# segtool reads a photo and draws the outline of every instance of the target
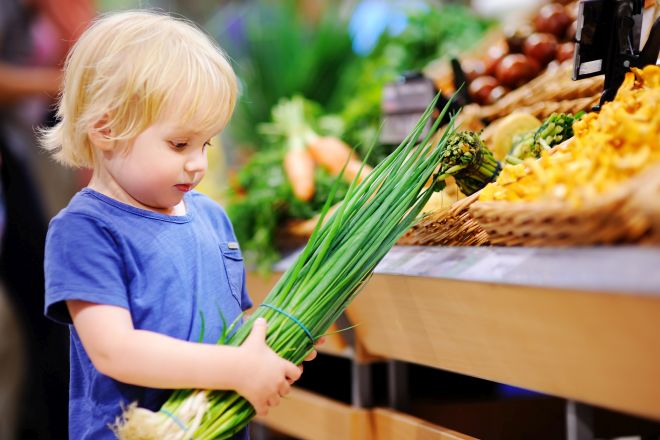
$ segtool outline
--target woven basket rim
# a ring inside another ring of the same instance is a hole
[[[525,213],[540,213],[549,214],[554,213],[563,217],[570,215],[580,215],[597,211],[626,199],[635,194],[640,185],[644,185],[646,180],[660,176],[660,164],[654,164],[635,176],[588,201],[584,205],[576,206],[564,201],[521,201],[517,202],[509,201],[476,201],[470,207],[470,211],[478,222],[480,215],[491,215],[500,214],[507,217],[511,217]]]

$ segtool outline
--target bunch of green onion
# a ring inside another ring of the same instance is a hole
[[[376,266],[394,245],[403,233],[419,220],[422,209],[439,185],[437,169],[442,159],[448,141],[454,134],[454,119],[440,137],[435,135],[448,107],[446,106],[420,144],[416,145],[435,107],[437,96],[413,130],[395,151],[385,159],[359,184],[353,181],[344,200],[327,222],[323,222],[338,184],[334,185],[331,196],[324,207],[323,214],[306,246],[290,268],[283,275],[264,301],[267,306],[257,308],[241,327],[223,342],[237,346],[245,340],[257,318],[262,317],[268,321],[267,343],[277,354],[298,365],[313,349],[314,340],[324,334],[361,290]],[[181,390],[174,393],[157,414],[132,404],[113,428],[119,439],[226,439],[242,429],[256,414],[248,401],[233,391]],[[426,185],[433,178],[433,184]]]

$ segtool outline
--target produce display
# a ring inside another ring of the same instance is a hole
[[[566,202],[574,206],[578,206],[632,177],[649,166],[660,161],[660,115],[657,111],[657,105],[660,100],[660,66],[647,66],[643,70],[635,69],[627,75],[614,100],[604,105],[598,113],[590,113],[573,124],[575,136],[569,145],[552,155],[544,151],[540,160],[526,160],[521,164],[505,166],[496,182],[488,185],[480,194],[480,201],[494,201],[498,200],[517,201],[548,200]]]
[[[503,163],[520,163],[524,160],[538,159],[544,151],[548,151],[555,146],[565,142],[573,136],[572,123],[582,115],[553,114],[542,122],[527,113],[515,113],[508,116],[498,124],[490,147],[494,151],[488,161],[491,165],[489,169],[482,169],[481,179],[477,180],[466,179],[470,185],[467,189],[458,172],[455,177],[456,183],[462,191],[461,195],[470,195],[466,198],[458,197],[455,203],[447,205],[428,204],[423,210],[429,214],[405,234],[398,243],[402,245],[454,245],[469,246],[486,245],[490,243],[488,235],[469,213],[469,208],[477,199],[483,187],[498,176],[501,169],[501,163],[495,159],[499,156],[504,158]],[[486,150],[484,143],[475,132],[463,132],[453,136],[457,139],[466,134],[477,138]],[[440,170],[451,168],[451,161],[442,164]],[[466,161],[472,156],[468,154],[461,160]],[[451,138],[449,144],[453,143]]]
[[[483,56],[478,58],[466,58],[462,63],[468,82],[468,91],[472,101],[482,105],[487,105],[495,103],[510,91],[523,85],[540,74],[547,65],[553,61],[560,62],[572,59],[574,48],[573,38],[575,33],[575,4],[567,6],[556,3],[543,5],[533,18],[532,23],[520,26],[508,34],[506,38],[498,41],[488,48]]]
[[[233,129],[242,133],[238,138],[255,150],[231,180],[227,209],[247,262],[265,271],[280,258],[281,249],[302,244],[291,234],[300,223],[318,216],[328,196],[332,181],[346,157],[348,149],[352,152],[344,175],[349,176],[356,172],[360,164],[359,160],[371,147],[371,153],[366,160],[371,167],[381,162],[394,147],[377,143],[381,114],[382,87],[407,71],[421,68],[431,60],[457,53],[475,44],[494,22],[476,17],[469,9],[457,6],[444,6],[412,13],[404,30],[397,35],[383,34],[372,52],[363,58],[339,58],[338,52],[332,52],[335,65],[331,66],[304,44],[305,29],[291,14],[275,14],[273,23],[264,20],[261,33],[248,26],[251,61],[245,65],[247,75],[246,94],[249,98],[237,110],[238,121]],[[278,37],[272,50],[266,47],[262,37],[269,28],[279,35],[279,28],[293,45],[285,59],[307,57],[318,67],[310,70],[318,73],[321,68],[341,76],[333,83],[313,84],[315,76],[295,75],[296,82],[287,71],[293,67],[279,60],[276,67],[267,63],[275,53],[284,52]],[[348,29],[341,19],[335,19],[334,26],[345,32],[327,30],[313,39],[330,56],[330,48],[321,43],[331,41],[334,36],[343,42]],[[343,183],[337,190],[336,199],[340,201],[349,185]],[[256,99],[259,110],[270,104],[268,115],[250,108]],[[287,79],[286,89],[279,81],[278,76]],[[308,127],[298,134],[296,125]],[[305,240],[309,237],[306,231],[302,236]]]
[[[273,108],[270,122],[258,125],[258,129],[264,138],[263,150],[253,156],[238,172],[234,179],[229,194],[228,214],[232,220],[245,257],[260,269],[266,270],[281,257],[278,248],[278,233],[285,221],[309,219],[318,214],[326,201],[335,178],[343,166],[347,164],[344,176],[355,176],[362,163],[352,149],[320,126],[320,109],[316,104],[299,96],[288,99],[283,99]],[[350,182],[340,182],[335,197],[341,200]],[[365,166],[361,173],[366,174],[371,167]]]
[[[572,81],[572,62],[566,61],[561,64],[547,68],[543,73],[531,81],[507,94],[492,105],[483,105],[471,104],[464,107],[460,117],[463,126],[467,125],[472,129],[484,129],[484,137],[490,131],[491,127],[495,128],[500,120],[514,113],[528,113],[538,118],[544,118],[554,113],[575,113],[589,110],[598,103],[603,87],[603,76],[598,76],[577,81]]]
[[[272,109],[270,121],[257,127],[265,147],[240,170],[235,181],[229,211],[246,254],[265,269],[279,257],[282,241],[295,245],[303,244],[320,219],[320,211],[328,196],[333,179],[344,166],[344,176],[355,177],[355,171],[378,165],[392,148],[377,143],[380,120],[382,88],[403,72],[426,67],[444,57],[443,66],[449,66],[448,57],[458,56],[467,79],[466,91],[474,103],[464,106],[455,120],[460,129],[448,137],[438,168],[437,187],[424,208],[425,218],[402,238],[401,244],[488,245],[488,235],[469,214],[475,201],[560,200],[576,204],[579,197],[596,197],[610,186],[643,169],[643,164],[655,162],[654,147],[635,147],[635,133],[646,133],[657,148],[658,127],[652,124],[647,127],[631,109],[636,105],[641,112],[653,99],[645,97],[653,87],[654,75],[648,68],[636,73],[639,77],[627,96],[623,86],[616,101],[594,114],[592,108],[598,103],[603,87],[603,76],[572,81],[577,2],[543,4],[526,22],[494,39],[492,32],[478,50],[473,46],[492,24],[479,19],[463,8],[433,8],[410,16],[407,28],[396,36],[384,35],[369,56],[357,60],[336,87],[340,110],[333,112],[301,95],[280,100]],[[626,126],[627,141],[614,137],[612,142],[620,147],[619,153],[603,150],[603,136],[613,136]],[[430,76],[445,95],[455,89],[446,67],[441,76]],[[592,126],[599,117],[615,122],[617,130],[602,129],[600,135]],[[338,182],[336,200],[341,200],[349,182]],[[623,97],[632,103],[627,112],[621,108]],[[607,163],[610,168],[600,169],[594,163]],[[433,70],[424,69],[425,75],[433,75]],[[364,153],[372,146],[369,157]]]
[[[371,171],[371,167],[362,163],[353,150],[341,140],[332,136],[320,136],[306,120],[304,99],[298,95],[289,100],[282,100],[272,110],[272,122],[259,125],[260,131],[268,136],[285,145],[284,168],[288,179],[293,189],[294,196],[303,201],[310,201],[314,194],[314,167],[319,164],[334,177],[338,176],[343,169],[343,179],[350,182],[358,176],[358,181]]]

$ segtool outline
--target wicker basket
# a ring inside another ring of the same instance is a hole
[[[553,113],[570,113],[575,114],[581,111],[586,111],[591,109],[600,101],[600,93],[593,96],[557,102],[550,101],[546,102],[539,102],[526,107],[519,108],[516,112],[528,113],[542,120],[548,117]],[[488,145],[492,143],[494,135],[499,127],[499,123],[505,119],[501,118],[494,121],[482,130],[481,136],[482,140]]]
[[[488,234],[471,215],[470,208],[478,199],[480,191],[455,203],[447,209],[433,213],[414,226],[399,240],[398,245],[435,245],[458,246],[483,246],[491,244]],[[572,142],[573,137],[550,149],[549,155],[564,149]]]
[[[461,127],[477,131],[484,128],[483,121],[492,122],[484,131],[483,137],[488,138],[489,132],[493,130],[497,120],[515,112],[526,112],[535,116],[540,119],[544,119],[554,112],[561,113],[576,113],[583,110],[589,110],[599,101],[603,86],[603,77],[599,76],[576,81],[572,81],[572,65],[569,61],[553,69],[548,69],[538,77],[506,95],[493,105],[487,106],[480,106],[473,104],[464,107],[458,119]]]
[[[469,206],[477,200],[479,192],[470,196],[458,201],[448,208],[444,210],[430,214],[406,232],[398,242],[399,245],[438,245],[471,246],[489,245],[488,236],[470,215]]]
[[[603,91],[603,76],[598,76],[577,81],[572,81],[572,62],[566,62],[554,69],[548,69],[542,74],[528,83],[509,93],[492,105],[481,107],[480,114],[483,119],[492,120],[505,116],[514,111],[519,111],[525,107],[530,107],[540,103],[569,101],[594,96]]]
[[[572,207],[564,203],[536,202],[524,203],[502,202],[476,202],[470,205],[470,213],[476,221],[488,234],[491,244],[497,245],[554,246],[567,246],[622,243],[637,243],[660,244],[660,166],[654,166],[587,205],[577,208]]]
[[[469,210],[470,205],[478,199],[478,192],[468,197],[459,200],[447,208],[430,214],[406,232],[396,244],[401,245],[438,245],[475,246],[488,244],[488,237],[486,233],[471,217]],[[309,238],[318,220],[318,216],[304,221],[289,221],[278,233],[278,244],[289,248],[303,245]],[[339,205],[335,205],[334,210]]]

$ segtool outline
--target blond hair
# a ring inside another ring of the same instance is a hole
[[[70,52],[65,63],[64,83],[57,110],[59,121],[54,127],[41,131],[41,144],[60,163],[75,167],[92,167],[94,163],[94,150],[87,134],[90,129],[109,130],[111,140],[128,140],[135,137],[164,114],[165,110],[173,108],[182,125],[193,123],[197,131],[219,131],[226,125],[232,114],[238,94],[236,77],[223,51],[203,32],[187,21],[154,11],[124,11],[103,16],[94,22],[81,36]]]

